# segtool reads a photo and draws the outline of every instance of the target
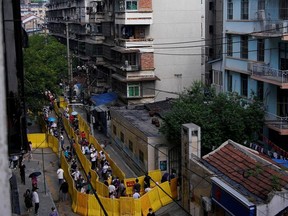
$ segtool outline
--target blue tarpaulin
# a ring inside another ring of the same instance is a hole
[[[287,168],[288,168],[288,160],[278,159],[272,159],[272,160],[281,165]]]
[[[117,94],[114,92],[109,92],[111,93],[107,93],[91,96],[91,101],[93,102],[94,106],[96,106],[105,105],[110,103],[116,100],[117,100]]]

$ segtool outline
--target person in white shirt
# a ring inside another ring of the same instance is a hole
[[[60,186],[63,182],[64,176],[64,171],[60,166],[59,169],[57,171],[57,175],[59,183]]]
[[[136,191],[133,195],[134,200],[135,199],[139,199],[140,198],[140,194],[137,192]]]
[[[34,204],[35,210],[35,215],[38,215],[39,203],[39,196],[37,192],[37,188],[38,190],[37,186],[36,188],[33,188],[32,196],[32,200]]]
[[[111,198],[115,198],[116,187],[112,184],[111,183],[108,187],[109,193],[109,197]]]

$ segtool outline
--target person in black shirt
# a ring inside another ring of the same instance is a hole
[[[65,180],[64,178],[63,182],[60,187],[59,192],[61,192],[62,200],[62,201],[66,201],[67,199],[68,188],[68,184]]]
[[[155,213],[154,213],[152,208],[149,208],[149,214],[148,212],[147,216],[155,216]]]

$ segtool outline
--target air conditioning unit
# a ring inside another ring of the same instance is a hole
[[[283,21],[280,26],[280,31],[283,33],[288,33],[288,21]]]
[[[211,198],[205,196],[203,197],[202,198],[202,206],[204,210],[204,211],[209,212],[212,210],[212,203]]]
[[[125,67],[128,67],[129,65],[129,61],[127,60],[125,60]]]

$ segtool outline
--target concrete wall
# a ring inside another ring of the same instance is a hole
[[[163,90],[173,92],[180,92],[185,88],[191,86],[193,80],[201,80],[201,76],[202,74],[204,79],[204,68],[201,64],[201,48],[198,44],[202,46],[203,42],[191,43],[178,43],[204,39],[205,18],[204,13],[204,0],[202,5],[200,1],[183,0],[176,2],[172,0],[157,0],[153,2],[153,23],[150,30],[151,34],[154,39],[154,51],[155,75],[159,77],[161,81],[156,81],[156,89],[160,90],[155,99],[157,102],[168,97],[177,97],[177,95],[160,92]],[[181,47],[193,46],[199,46],[193,48],[171,48],[172,47]],[[171,49],[158,49],[162,47],[170,47]],[[175,43],[173,44],[163,44],[165,43]]]

